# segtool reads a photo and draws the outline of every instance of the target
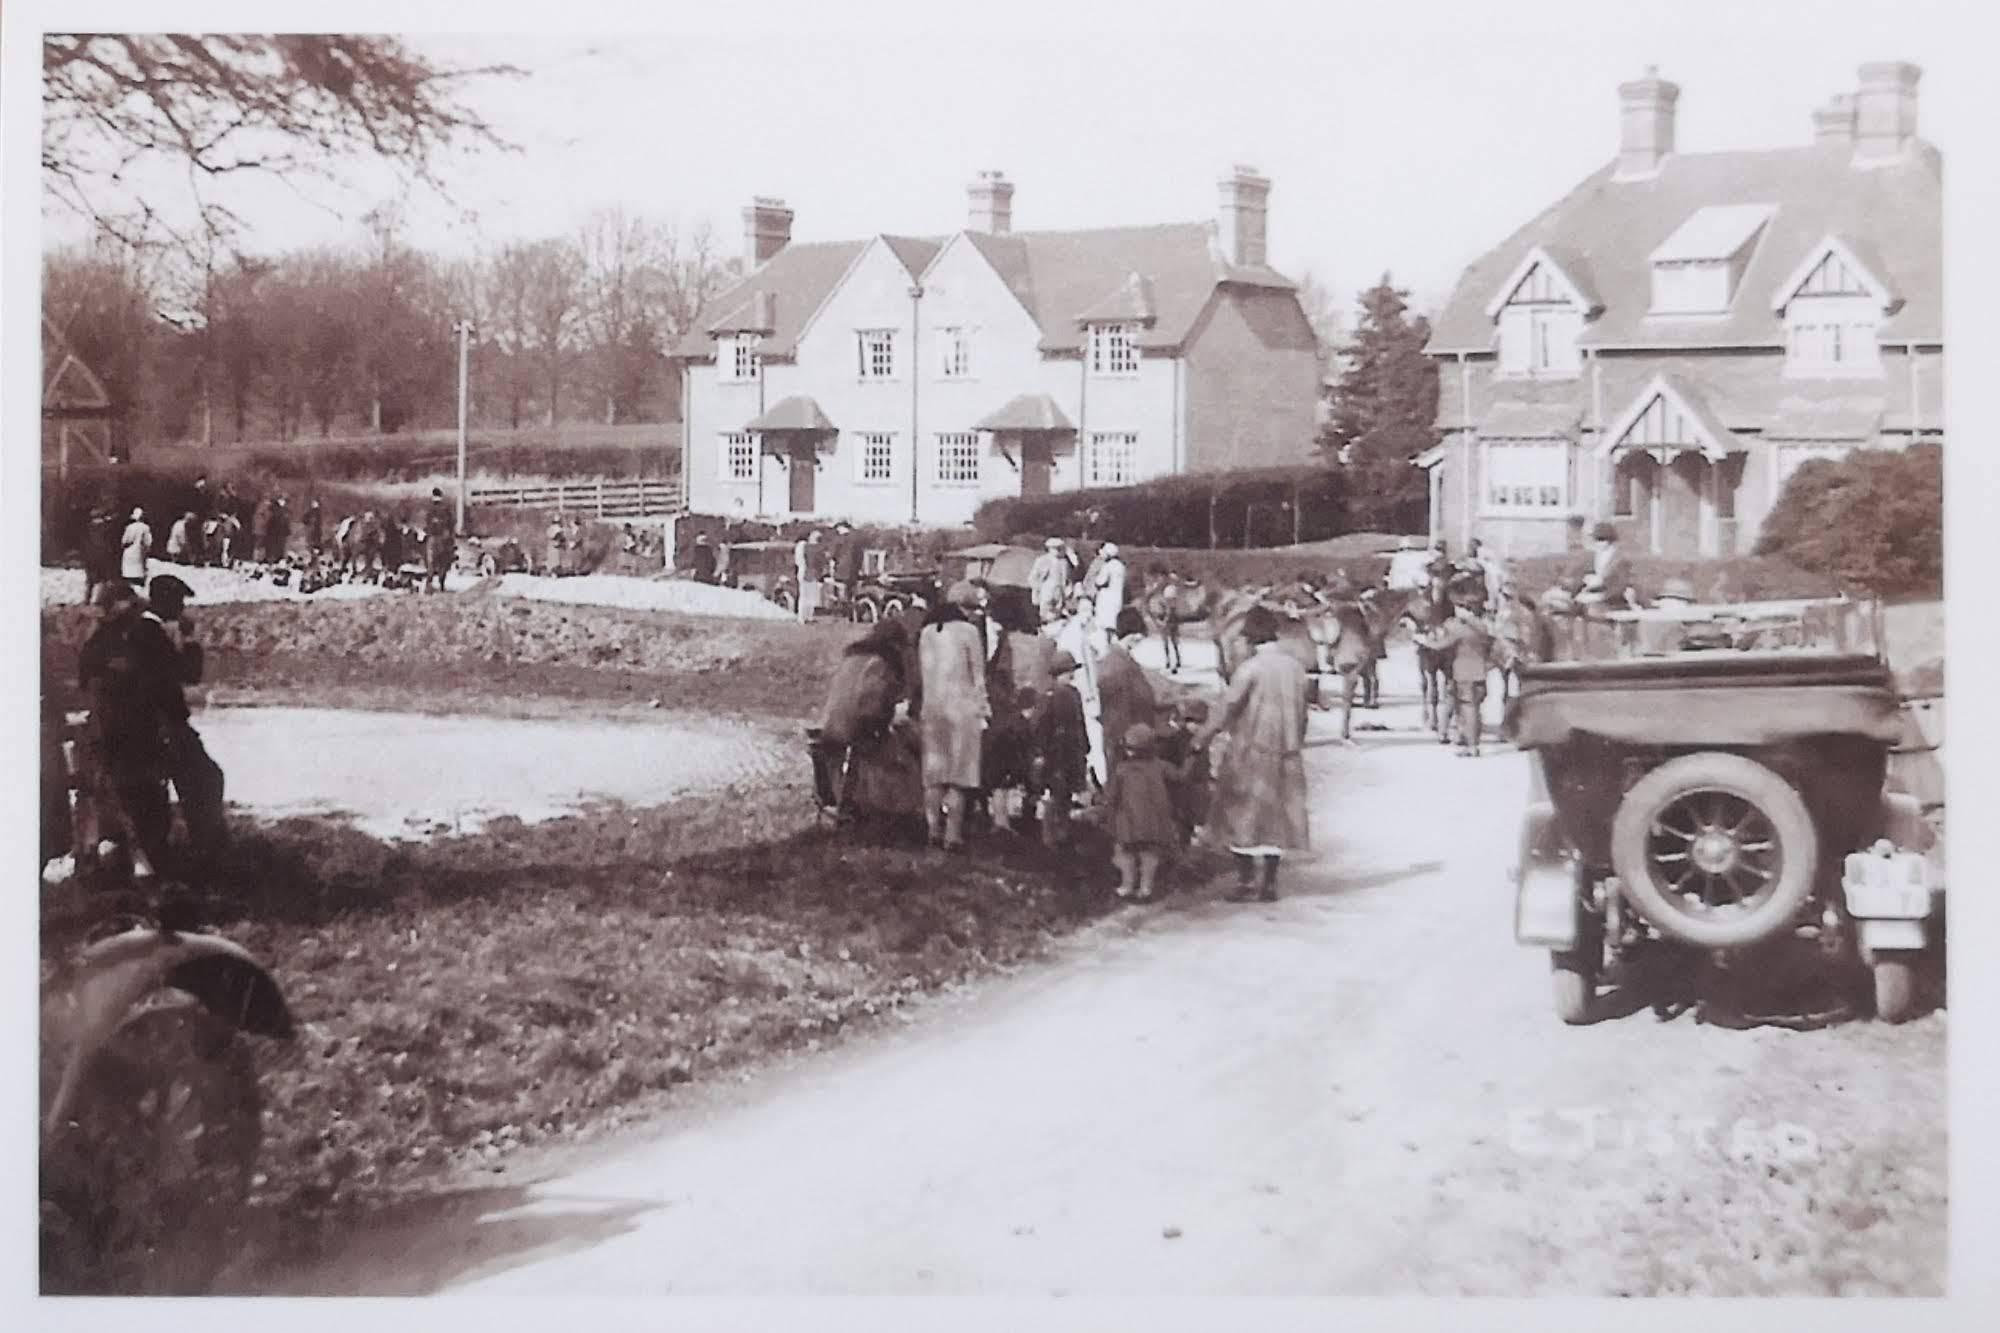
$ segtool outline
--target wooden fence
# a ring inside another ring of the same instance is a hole
[[[682,492],[678,480],[649,480],[611,480],[496,487],[476,487],[469,490],[469,501],[472,506],[548,509],[581,514],[603,519],[666,516],[682,511]]]

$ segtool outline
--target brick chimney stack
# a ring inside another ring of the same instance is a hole
[[[1621,107],[1620,130],[1620,150],[1614,179],[1622,180],[1642,179],[1656,174],[1665,158],[1675,152],[1675,109],[1680,90],[1677,84],[1659,78],[1657,67],[1649,65],[1640,79],[1620,85],[1618,89]]]
[[[794,214],[781,199],[758,196],[742,212],[744,227],[746,263],[753,268],[760,266],[789,244]]]
[[[1837,94],[1827,104],[1813,111],[1812,120],[1815,144],[1852,150],[1855,140],[1856,111],[1855,98],[1850,94]]]
[[[1222,252],[1229,263],[1238,266],[1262,266],[1267,264],[1267,214],[1271,181],[1249,166],[1236,165],[1230,174],[1219,182],[1220,202],[1219,235]]]
[[[1864,63],[1859,69],[1860,87],[1854,99],[1856,112],[1854,162],[1859,165],[1896,159],[1917,135],[1919,66],[1905,61]]]
[[[968,230],[995,235],[1007,235],[1011,230],[1011,205],[1015,185],[1006,180],[1002,171],[980,171],[968,190]]]

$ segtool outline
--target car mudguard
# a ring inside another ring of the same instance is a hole
[[[1516,891],[1515,934],[1518,943],[1560,951],[1574,949],[1580,938],[1579,882],[1575,855],[1564,843],[1552,804],[1544,800],[1530,803],[1523,817],[1519,854],[1514,874]]]
[[[248,951],[223,937],[146,927],[125,932],[88,946],[56,984],[59,989],[53,1016],[68,1053],[61,1080],[45,1120],[45,1130],[61,1124],[88,1063],[140,1001],[161,988],[180,990],[241,1031],[285,1040],[293,1036],[294,1022],[277,982]]]

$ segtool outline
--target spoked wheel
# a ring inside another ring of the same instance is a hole
[[[883,608],[873,597],[861,597],[853,604],[853,618],[857,623],[870,624],[876,623],[882,618]]]
[[[1766,938],[1790,923],[1810,893],[1817,870],[1818,842],[1809,811],[1800,795],[1778,774],[1746,757],[1710,752],[1681,756],[1651,771],[1628,791],[1613,822],[1612,861],[1635,908],[1661,933],[1687,943],[1714,948],[1742,946]]]
[[[229,1025],[191,1004],[145,1010],[126,1022],[97,1056],[79,1091],[70,1119],[43,1145],[41,1265],[43,1293],[185,1295],[203,1293],[240,1243],[246,1203],[261,1137],[261,1103],[251,1055]]]
[[[882,603],[880,615],[885,618],[893,618],[901,616],[906,608],[907,604],[901,596],[891,596]]]

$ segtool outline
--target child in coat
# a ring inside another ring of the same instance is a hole
[[[1067,845],[1071,838],[1070,819],[1076,796],[1084,790],[1089,749],[1084,706],[1073,679],[1080,665],[1070,653],[1058,650],[1051,664],[1054,681],[1038,700],[1033,722],[1034,771],[1030,795],[1041,799],[1040,825],[1043,843],[1052,849]]]
[[[1174,706],[1170,713],[1168,728],[1160,740],[1160,754],[1169,766],[1171,791],[1182,847],[1190,845],[1204,822],[1210,774],[1207,751],[1193,746],[1194,733],[1208,717],[1207,703],[1200,698],[1188,698]]]
[[[1128,728],[1121,740],[1121,758],[1106,787],[1105,805],[1119,878],[1118,896],[1146,902],[1155,896],[1157,875],[1163,856],[1177,844],[1180,832],[1169,786],[1170,772],[1167,762],[1158,756],[1154,729],[1142,722]]]

